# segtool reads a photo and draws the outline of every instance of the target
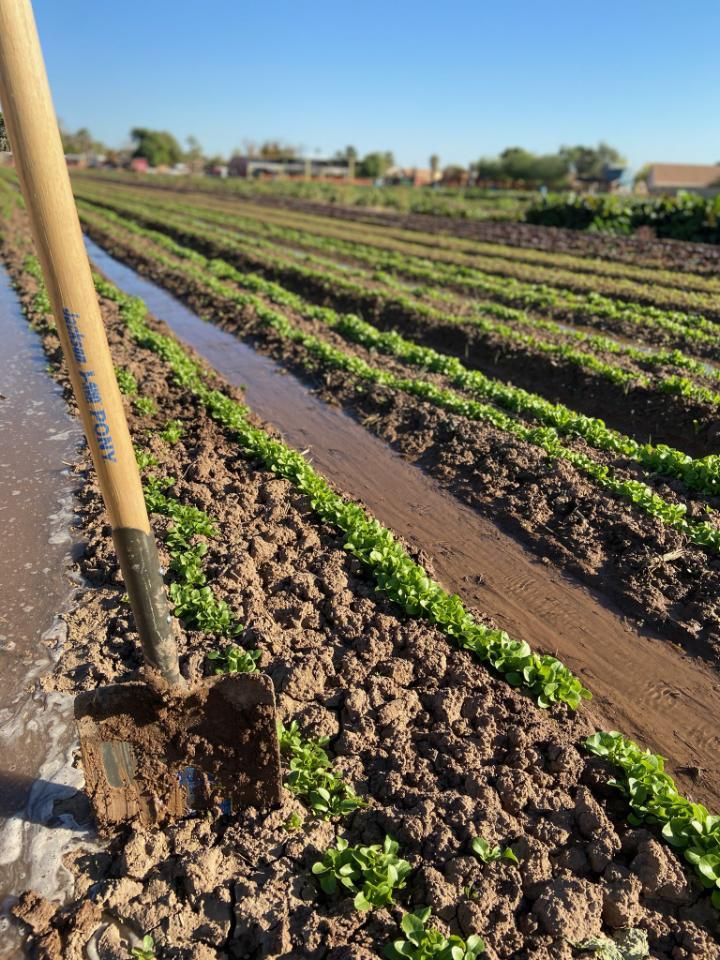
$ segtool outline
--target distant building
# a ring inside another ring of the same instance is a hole
[[[592,193],[611,193],[619,190],[625,170],[624,166],[613,165],[605,163],[599,176],[588,176],[574,177],[570,184],[571,189],[578,191]]]
[[[415,168],[404,168],[397,166],[392,166],[387,169],[382,179],[385,184],[392,185],[422,186],[430,184],[433,180],[433,175],[431,169]]]
[[[647,187],[650,194],[676,194],[680,191],[689,191],[705,196],[713,196],[720,193],[720,165],[682,164],[669,164],[657,163],[650,165],[647,180]]]
[[[149,165],[147,158],[143,157],[132,157],[129,162],[129,169],[134,172],[138,172],[143,173],[148,171]]]
[[[303,177],[314,178],[347,179],[349,172],[349,165],[346,159],[305,158],[274,159],[236,155],[230,159],[228,166],[228,175],[246,178]]]
[[[88,165],[88,156],[84,153],[69,153],[65,155],[66,162],[68,167],[79,169],[85,169]]]

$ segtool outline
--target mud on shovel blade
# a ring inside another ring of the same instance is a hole
[[[145,683],[133,682],[104,687],[76,697],[75,708],[87,788],[101,833],[131,819],[149,826],[193,811],[215,808],[226,812],[250,805],[264,809],[280,803],[281,779],[273,687],[270,678],[259,673],[211,677],[188,691],[159,690]]]
[[[87,784],[101,829],[136,816],[150,825],[193,808],[228,800],[234,805],[270,806],[279,801],[281,784],[273,689],[268,677],[252,675],[225,676],[205,681],[188,691],[179,671],[176,641],[134,453],[80,227],[32,11],[29,0],[0,0],[0,97],[18,175],[70,379],[113,534],[115,546],[145,658],[148,682],[109,686],[77,697],[76,712]]]

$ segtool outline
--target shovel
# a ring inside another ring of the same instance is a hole
[[[194,810],[273,806],[280,802],[281,780],[273,685],[267,675],[241,674],[210,678],[189,689],[180,673],[176,640],[154,538],[149,525],[140,479],[79,224],[32,11],[30,0],[0,0],[0,97],[20,183],[70,377],[112,531],[113,540],[144,656],[144,680],[106,686],[76,697],[75,711],[87,788],[101,833],[134,818],[149,826]]]

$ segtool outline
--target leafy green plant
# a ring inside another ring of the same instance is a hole
[[[283,828],[288,832],[296,832],[302,829],[304,825],[304,819],[298,812],[294,812],[288,816],[288,817],[283,824]]]
[[[119,389],[124,395],[131,396],[137,395],[138,389],[137,381],[132,373],[127,369],[115,366],[115,373]]]
[[[498,845],[492,845],[482,837],[475,837],[471,843],[473,853],[485,864],[502,859],[517,864],[518,860],[513,850],[509,847],[503,849]]]
[[[154,416],[157,412],[157,407],[153,398],[144,396],[138,396],[134,398],[134,405],[138,413],[148,416]]]
[[[642,749],[634,742],[614,731],[596,733],[584,741],[585,748],[595,755],[606,759],[619,770],[619,775],[609,782],[626,797],[631,809],[628,820],[634,827],[643,823],[660,826],[663,840],[684,853],[685,860],[693,866],[702,886],[712,891],[711,900],[714,907],[720,911],[720,816],[711,814],[703,805],[692,802],[680,794],[672,777],[664,772],[664,758]]]
[[[304,801],[316,816],[326,819],[348,815],[367,803],[340,777],[332,769],[330,759],[324,749],[328,742],[328,737],[315,740],[303,738],[296,721],[292,721],[287,727],[279,723],[278,730],[281,753],[288,761],[290,770],[286,783],[289,790]]]
[[[155,943],[153,937],[149,935],[145,935],[143,938],[142,945],[131,949],[131,957],[135,960],[155,960]]]
[[[426,907],[403,916],[400,925],[405,938],[396,940],[386,945],[383,955],[390,960],[402,960],[407,957],[413,960],[474,960],[486,951],[484,940],[478,935],[470,935],[466,941],[456,935],[446,937],[436,929],[427,926],[431,913],[430,907]]]
[[[134,445],[134,449],[136,460],[138,467],[141,471],[149,469],[158,465],[158,459],[149,451],[145,450],[137,445]]]
[[[503,631],[479,623],[466,611],[458,597],[449,595],[415,563],[387,529],[366,514],[360,505],[339,496],[302,456],[248,421],[246,408],[230,397],[207,385],[205,372],[175,340],[151,329],[145,321],[147,310],[142,301],[125,296],[112,285],[98,278],[95,283],[102,294],[118,302],[121,314],[136,342],[160,355],[173,370],[176,382],[190,391],[214,419],[231,432],[249,456],[255,457],[275,473],[286,478],[299,490],[308,495],[316,516],[346,533],[345,548],[365,564],[375,577],[378,587],[410,614],[423,616],[442,630],[462,648],[471,651],[518,685],[526,688],[543,708],[562,701],[575,710],[590,693],[562,663],[552,656],[534,654],[527,643],[513,640]]]
[[[249,673],[256,672],[258,662],[261,656],[260,650],[245,650],[234,645],[230,645],[222,651],[212,651],[207,654],[207,659],[213,662],[213,673],[217,675],[224,674]]]
[[[171,445],[175,445],[182,437],[185,431],[185,430],[180,420],[174,419],[170,419],[165,425],[162,430],[159,431],[159,437]]]
[[[354,894],[354,906],[361,911],[367,911],[374,907],[388,906],[394,903],[393,894],[404,888],[411,869],[410,864],[397,855],[398,844],[387,835],[382,845],[377,844],[366,846],[350,846],[347,840],[338,837],[336,846],[327,850],[320,861],[313,864],[312,871],[317,878],[321,888],[328,896],[337,893]]]

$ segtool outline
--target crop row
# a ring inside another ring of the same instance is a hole
[[[526,219],[529,223],[578,229],[594,229],[612,233],[629,234],[641,226],[650,226],[658,236],[697,242],[720,243],[720,200],[716,197],[705,197],[691,193],[681,193],[676,196],[650,197],[641,199],[617,195],[550,195],[528,209]]]
[[[555,283],[526,281],[512,276],[497,276],[490,272],[466,265],[438,262],[378,243],[362,243],[362,233],[356,231],[354,240],[326,239],[284,227],[284,241],[296,244],[304,242],[338,256],[342,256],[378,269],[441,286],[453,286],[468,293],[494,297],[504,303],[554,312],[578,320],[584,320],[592,324],[598,318],[609,320],[623,319],[639,327],[653,327],[700,342],[720,343],[720,327],[701,315],[680,310],[654,306],[610,296],[598,288],[582,294]],[[202,213],[203,218],[217,220],[221,217],[229,227],[236,218],[225,215]]]
[[[171,189],[160,191],[127,181],[109,184],[93,183],[93,179],[79,174],[75,179],[76,190],[86,195],[92,190],[99,198],[112,193],[156,208],[163,206],[170,210],[190,209],[196,212],[204,208],[237,215],[250,211],[257,220],[296,226],[302,229],[321,231],[332,223],[335,229],[345,229],[350,240],[358,229],[380,232],[383,236],[412,243],[434,250],[444,250],[483,254],[584,273],[636,280],[662,286],[712,293],[720,292],[720,281],[717,276],[691,273],[684,269],[670,269],[654,265],[641,265],[632,261],[601,258],[596,248],[584,255],[555,250],[549,247],[524,246],[517,243],[484,240],[415,228],[405,228],[386,219],[381,223],[335,216],[332,208],[311,208],[311,212],[293,207],[262,204],[262,197],[252,196],[241,200],[230,196],[222,197]],[[617,248],[609,248],[607,252],[617,253]]]
[[[307,354],[312,367],[318,359],[328,368],[344,370],[360,380],[413,396],[459,416],[488,423],[522,441],[538,447],[549,457],[566,461],[591,480],[599,488],[626,501],[644,513],[683,533],[694,544],[716,551],[720,550],[720,530],[708,521],[688,520],[686,504],[668,502],[643,482],[617,477],[609,467],[594,460],[586,454],[563,445],[555,428],[547,426],[532,427],[522,423],[494,406],[469,399],[451,390],[422,379],[401,377],[386,370],[371,365],[360,357],[345,352],[314,335],[306,333],[291,322],[286,315],[268,307],[265,302],[252,294],[239,292],[210,274],[208,261],[195,252],[195,263],[173,263],[161,253],[154,253],[154,259],[170,269],[179,269],[184,276],[211,291],[225,301],[242,308],[250,308],[260,321],[282,337],[302,347]],[[666,457],[661,450],[656,462],[660,465]]]
[[[712,389],[695,383],[683,375],[651,378],[643,373],[633,372],[572,346],[579,339],[584,345],[601,349],[601,341],[578,331],[567,337],[568,342],[556,343],[542,335],[548,332],[555,334],[558,326],[549,321],[529,317],[521,311],[491,303],[477,304],[475,316],[460,316],[442,311],[396,292],[386,293],[340,274],[329,274],[326,268],[317,269],[266,253],[260,253],[253,242],[236,239],[219,244],[212,237],[185,223],[176,226],[166,220],[162,222],[131,212],[132,221],[110,210],[95,207],[83,201],[80,214],[86,223],[93,223],[92,213],[142,235],[143,228],[153,240],[165,234],[200,248],[212,256],[229,255],[242,260],[243,265],[282,279],[296,286],[313,288],[324,299],[350,301],[362,310],[370,309],[377,314],[387,313],[443,325],[468,325],[491,337],[555,358],[622,387],[637,386],[683,396],[703,405],[720,404],[720,395]],[[696,374],[700,371],[707,376],[707,371],[701,363],[672,350],[646,354],[638,350],[650,366],[674,365]],[[529,334],[495,318],[499,316],[535,331]],[[636,359],[632,348],[623,348],[625,355]],[[617,347],[611,352],[620,353],[622,348]],[[149,221],[153,226],[141,227]]]
[[[374,225],[368,222],[362,223],[297,211],[286,207],[277,208],[254,204],[251,200],[235,207],[216,199],[193,197],[185,209],[205,209],[222,210],[240,215],[248,211],[260,221],[264,216],[269,222],[288,225],[317,232],[324,230],[332,223],[335,230],[344,229],[346,238],[352,239],[359,227],[369,238],[375,231],[381,236],[427,248],[434,251],[445,251],[494,257],[557,269],[637,281],[674,289],[695,290],[712,294],[720,292],[720,281],[715,277],[652,266],[646,266],[621,261],[603,260],[594,255],[585,256],[543,249],[475,239],[413,229],[405,229],[387,223]],[[184,206],[179,193],[171,201],[173,210]],[[149,191],[134,191],[135,199],[147,201]]]
[[[350,236],[304,230],[282,225],[283,213],[274,213],[260,207],[253,216],[241,216],[190,204],[182,212],[237,230],[239,226],[259,232],[273,231],[276,237],[297,245],[303,244],[367,263],[376,268],[393,270],[397,273],[445,284],[450,283],[476,291],[501,295],[529,306],[560,309],[580,317],[584,310],[591,315],[613,317],[612,304],[617,301],[616,307],[657,322],[664,317],[669,321],[719,334],[717,327],[696,314],[697,304],[689,304],[690,312],[674,309],[672,302],[662,304],[662,309],[623,298],[622,289],[609,293],[605,284],[599,282],[585,291],[585,296],[573,293],[568,284],[572,285],[575,273],[554,270],[546,271],[543,280],[526,278],[509,273],[505,276],[465,263],[434,259],[421,247],[410,244],[394,243],[382,234],[366,234],[364,225],[354,224]],[[717,310],[717,301],[710,295],[696,294],[704,298],[702,302],[711,313]],[[632,288],[641,298],[650,296],[646,285],[635,283]],[[172,213],[172,208],[166,208],[163,213]]]
[[[466,611],[458,597],[450,595],[431,579],[420,565],[414,562],[389,531],[357,504],[338,495],[301,455],[249,422],[247,408],[208,384],[203,370],[172,338],[151,329],[146,322],[147,309],[142,301],[126,296],[106,281],[97,281],[100,294],[116,301],[129,331],[138,344],[156,352],[168,364],[177,382],[194,396],[212,418],[228,430],[248,455],[257,459],[273,472],[287,479],[299,490],[309,496],[314,512],[324,521],[343,532],[346,538],[345,548],[362,562],[375,578],[378,588],[387,594],[409,614],[422,616],[436,625],[462,648],[469,650],[490,663],[511,682],[528,689],[543,707],[560,700],[575,708],[588,692],[557,658],[534,654],[525,642],[512,640],[505,632],[480,624]]]
[[[476,623],[457,598],[448,596],[396,543],[391,534],[359,507],[336,494],[301,456],[247,421],[247,408],[207,384],[202,368],[174,340],[151,329],[146,322],[146,309],[142,301],[124,295],[104,281],[99,281],[99,293],[115,299],[133,337],[141,345],[157,352],[168,363],[177,381],[195,395],[208,412],[241,441],[246,453],[259,459],[274,472],[286,478],[311,498],[311,505],[322,520],[340,528],[348,538],[346,548],[365,563],[373,573],[381,590],[385,591],[409,613],[427,617],[464,648],[487,658],[512,683],[518,683],[533,692],[541,706],[560,700],[574,706],[590,694],[556,658],[533,655],[525,643],[510,640],[505,633]],[[661,825],[663,839],[686,850],[686,856],[705,885],[720,889],[720,817],[710,815],[700,804],[693,804],[680,795],[671,778],[662,772],[662,758],[643,751],[621,735],[599,733],[585,742],[588,749],[607,758],[624,776],[619,785],[627,790],[630,804],[638,820]],[[429,593],[435,596],[423,605],[420,595]],[[720,895],[713,893],[713,904],[720,908]]]
[[[377,535],[388,532],[365,516],[360,508],[348,514],[349,504],[333,493],[301,457],[248,422],[246,408],[207,384],[205,371],[173,340],[147,326],[145,305],[99,278],[95,281],[101,294],[115,300],[133,338],[140,345],[154,351],[168,363],[177,382],[193,393],[205,408],[241,442],[247,455],[255,457],[310,495],[312,506],[324,522],[333,521],[349,536],[348,548],[358,556],[359,529],[347,519],[362,517],[361,527],[376,540],[375,549],[364,553],[363,561],[376,576],[379,586],[393,596],[393,587],[378,576],[381,569],[388,569],[378,551]],[[617,785],[626,793],[637,822],[660,825],[664,840],[686,851],[685,856],[707,888],[713,887],[713,904],[719,908],[717,867],[720,862],[720,819],[682,797],[669,776],[656,774],[662,770],[662,759],[644,751],[618,734],[597,733],[586,741],[587,749],[606,758],[622,775]],[[381,849],[352,848],[342,840],[327,851],[313,871],[317,877],[328,877],[322,888],[332,887],[331,876],[354,878],[344,889],[363,894],[358,909],[373,908],[373,898],[381,899],[401,887],[405,867],[399,867],[398,846],[388,839]],[[280,730],[284,756],[290,758],[291,775],[296,785],[316,770],[328,772],[329,762],[321,743],[304,740],[296,726]],[[406,914],[400,927],[407,939],[395,941],[387,952],[388,957],[424,955],[404,950],[437,943],[440,935],[426,925],[430,914],[424,910],[415,915]],[[412,604],[412,588],[393,598],[411,613],[433,620],[436,607]],[[481,938],[468,938],[467,944],[457,939],[446,943],[464,951],[447,956],[475,957],[482,948]],[[483,859],[493,853],[476,838],[472,849]],[[463,647],[463,629],[444,631]],[[341,816],[359,805],[352,799],[348,808],[335,811]],[[390,537],[380,537],[384,547],[397,546]],[[340,791],[346,799],[355,796],[349,788]],[[452,597],[454,609],[460,613],[459,598]],[[473,620],[465,613],[460,619],[467,624]],[[336,501],[328,513],[328,497]],[[294,791],[309,796],[310,789]],[[327,810],[319,809],[317,815],[326,816]],[[341,869],[347,861],[351,869]],[[390,889],[382,887],[389,879]]]
[[[708,292],[688,289],[681,277],[677,279],[680,289],[661,286],[649,269],[641,279],[605,276],[595,273],[582,273],[554,262],[547,266],[519,261],[501,254],[471,253],[419,243],[414,236],[395,237],[387,228],[355,223],[350,225],[316,217],[310,218],[280,209],[246,206],[228,212],[200,203],[159,205],[150,198],[145,204],[165,211],[197,216],[233,227],[280,239],[312,249],[327,249],[352,257],[369,254],[367,248],[387,253],[396,268],[399,263],[432,265],[438,270],[452,270],[459,277],[505,277],[543,289],[560,287],[583,294],[594,293],[654,305],[663,309],[704,312],[713,317],[719,312],[712,288]]]
[[[533,316],[522,310],[504,305],[475,301],[473,306],[476,313],[497,316],[584,346],[591,353],[610,353],[627,358],[643,366],[670,366],[679,367],[702,377],[720,378],[720,370],[715,370],[678,350],[653,351],[619,343],[608,337],[570,329],[553,321]],[[151,209],[162,214],[162,226],[174,225],[187,233],[190,222],[195,224],[193,230],[197,236],[206,240],[216,239],[222,244],[255,252],[259,247],[272,253],[278,250],[277,245],[265,236],[292,243],[292,231],[274,228],[267,223],[267,219],[261,221],[240,216],[233,217],[213,212],[209,217],[205,211],[194,206],[175,208],[153,202]],[[407,294],[408,288],[393,275],[381,269],[373,272],[297,250],[293,247],[283,247],[284,255],[299,257],[303,262],[317,264],[325,273],[334,272],[341,281],[352,275],[361,281],[377,281]],[[141,202],[118,202],[96,197],[97,201],[117,211],[121,210],[150,225],[159,225],[157,218],[148,217],[148,205]],[[413,291],[419,296],[466,308],[466,302],[458,304],[456,296],[443,288],[425,285]],[[608,378],[620,383],[615,366],[610,363],[607,367]],[[226,225],[214,232],[208,228],[208,217],[211,223]],[[254,234],[250,241],[246,236],[247,232]],[[333,244],[327,244],[331,252]],[[465,318],[472,322],[472,316]]]
[[[672,476],[681,480],[688,489],[705,494],[720,493],[720,457],[711,454],[699,460],[665,445],[642,444],[630,437],[607,427],[602,420],[588,417],[565,406],[465,367],[459,359],[405,339],[395,331],[382,332],[356,315],[339,313],[330,308],[310,304],[298,295],[261,276],[242,272],[221,260],[209,260],[198,252],[182,246],[165,235],[139,227],[135,230],[140,236],[147,237],[179,259],[179,263],[165,260],[165,265],[172,269],[181,269],[197,283],[210,287],[214,293],[241,306],[250,306],[266,318],[265,305],[254,298],[238,297],[234,290],[217,282],[226,278],[243,288],[262,295],[281,306],[291,309],[307,320],[319,320],[348,340],[393,356],[420,369],[444,375],[456,387],[514,413],[533,418],[559,434],[580,437],[596,449],[621,455],[634,460],[644,468],[660,476]],[[496,411],[489,413],[485,407],[466,407],[465,416],[489,416],[495,426],[513,431],[527,429]],[[426,399],[437,397],[436,388],[419,380],[417,387],[403,387],[409,391],[415,390]],[[286,330],[287,318],[267,314],[267,321],[276,329],[285,328],[287,336],[299,336],[297,332]],[[445,403],[457,412],[463,409],[461,399],[445,398]],[[362,376],[377,380],[381,373],[368,365]],[[543,434],[544,441],[556,450],[557,434]],[[389,385],[387,373],[382,373],[382,383]]]

